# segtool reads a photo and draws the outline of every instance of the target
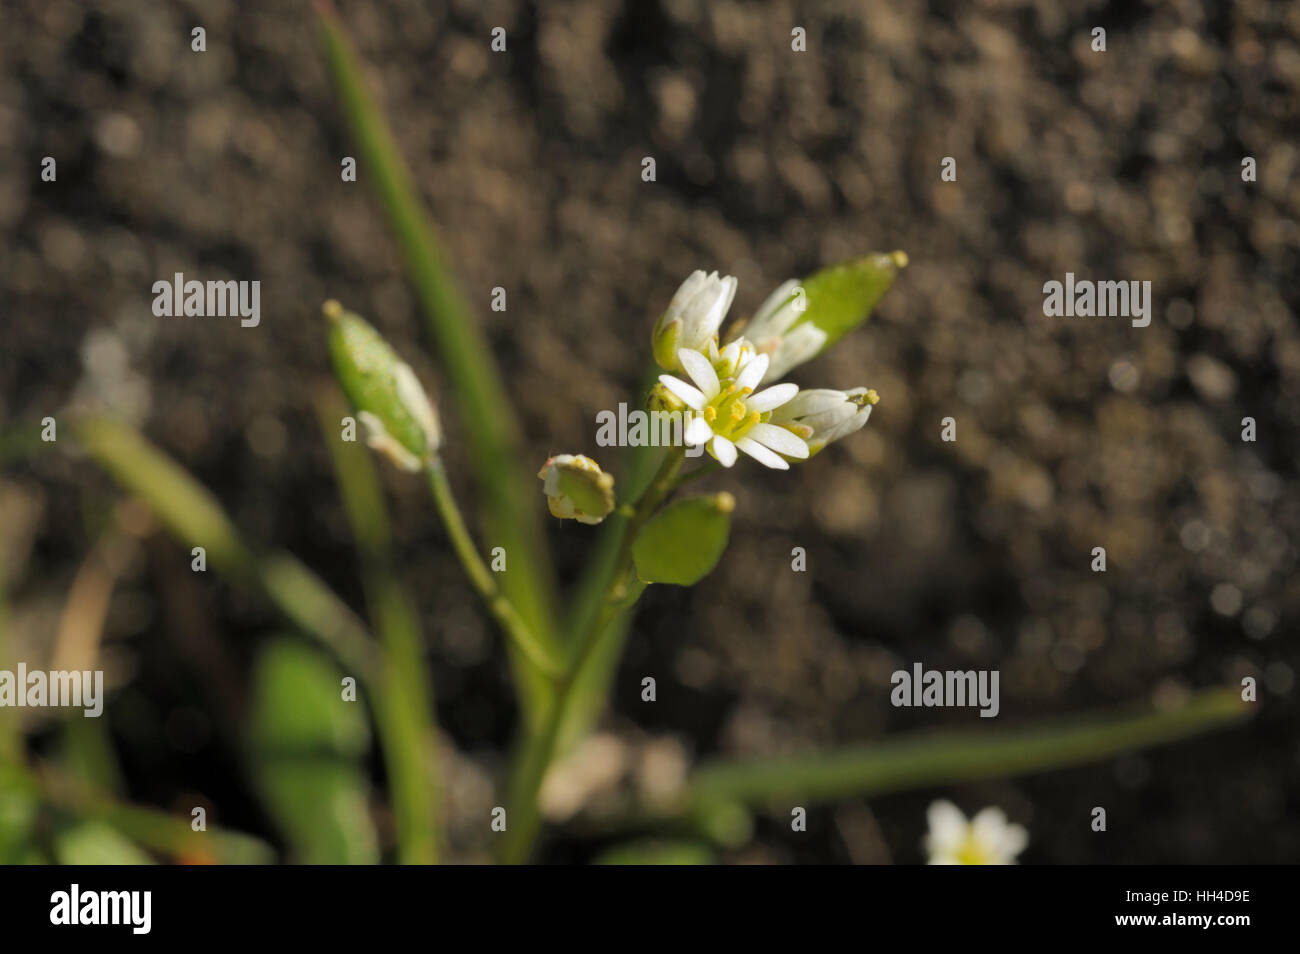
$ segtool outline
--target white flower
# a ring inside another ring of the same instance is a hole
[[[659,364],[667,370],[678,370],[682,367],[675,360],[679,348],[702,353],[716,340],[716,336],[735,295],[737,280],[731,276],[719,277],[717,271],[707,274],[701,270],[696,270],[683,282],[674,295],[668,308],[656,323],[652,337],[654,355]]]
[[[936,801],[930,805],[927,814],[929,830],[925,840],[925,848],[929,856],[928,864],[951,865],[962,864],[1005,865],[1017,863],[1016,858],[1028,844],[1028,833],[1023,826],[1008,823],[1005,813],[1000,808],[990,807],[982,810],[969,822],[958,808],[949,801]]]
[[[753,393],[768,369],[769,357],[756,352],[744,338],[735,340],[719,352],[715,340],[708,341],[708,354],[680,347],[675,357],[690,377],[693,384],[670,375],[661,375],[659,380],[667,389],[695,412],[684,434],[685,443],[691,446],[707,444],[710,453],[725,467],[733,466],[740,450],[772,469],[789,469],[785,457],[808,458],[809,450],[805,442],[788,429],[767,423],[773,411],[786,403],[799,392],[796,384],[781,384]]]
[[[815,454],[832,442],[855,432],[866,424],[874,404],[880,400],[874,389],[857,388],[847,391],[828,389],[803,389],[792,399],[773,413],[771,423],[786,427],[807,442],[811,454]]]
[[[764,380],[778,380],[793,368],[813,358],[821,349],[827,339],[827,334],[811,322],[804,322],[792,328],[807,308],[807,298],[797,280],[791,279],[781,285],[766,299],[743,329],[743,333],[760,353],[768,354],[771,360]]]

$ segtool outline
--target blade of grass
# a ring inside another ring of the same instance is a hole
[[[213,861],[229,864],[266,864],[274,861],[274,852],[268,845],[255,837],[218,828],[200,832],[192,829],[190,820],[154,809],[122,803],[48,769],[36,772],[13,762],[0,761],[0,789],[23,794],[53,808],[70,813],[81,819],[102,821],[138,845],[188,861]]]
[[[1202,690],[1177,708],[1133,714],[1110,714],[1056,721],[1048,724],[992,731],[975,730],[897,737],[872,746],[795,757],[727,762],[704,766],[690,778],[681,807],[687,810],[721,802],[736,802],[758,807],[778,800],[799,799],[801,803],[860,797],[930,786],[1043,771],[1091,762],[1134,750],[1172,742],[1242,720],[1252,713],[1235,689]]]
[[[290,620],[332,652],[345,669],[370,683],[378,674],[378,658],[364,626],[351,611],[315,574],[289,554],[257,555],[245,544],[215,498],[185,471],[131,427],[108,418],[84,418],[75,425],[75,432],[92,457],[127,490],[142,500],[177,539],[188,546],[204,546],[211,566],[240,583],[259,588]]]
[[[317,6],[327,64],[360,153],[364,174],[373,186],[411,278],[442,367],[458,398],[478,485],[483,489],[482,509],[489,546],[504,546],[508,559],[502,587],[522,617],[549,650],[556,646],[553,606],[554,585],[549,562],[544,558],[535,489],[524,472],[517,469],[518,431],[502,379],[483,334],[448,269],[433,226],[424,213],[407,168],[380,109],[367,86],[357,54],[332,8],[322,0]],[[519,651],[511,651],[529,720],[535,720],[549,693],[547,681]]]
[[[330,448],[344,508],[360,552],[364,582],[373,627],[385,649],[382,688],[375,702],[377,732],[389,773],[400,861],[411,864],[437,863],[440,838],[440,785],[431,691],[432,679],[422,653],[422,640],[413,603],[395,570],[389,519],[378,477],[368,450],[363,445],[338,440],[338,421],[349,412],[346,404],[335,390],[322,390],[316,404],[325,440]]]

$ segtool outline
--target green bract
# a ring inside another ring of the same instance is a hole
[[[734,497],[724,492],[712,496],[688,498],[669,504],[645,525],[633,543],[633,556],[638,577],[646,583],[667,583],[681,585],[693,585],[714,569],[727,545]]]

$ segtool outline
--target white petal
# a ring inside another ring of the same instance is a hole
[[[693,386],[673,376],[664,374],[659,376],[660,382],[670,391],[696,411],[702,411],[707,402],[702,393]]]
[[[693,417],[687,426],[682,441],[688,446],[696,446],[708,442],[713,435],[712,429],[706,420],[702,417]]]
[[[926,847],[932,858],[941,863],[938,859],[958,854],[967,836],[967,821],[961,811],[950,801],[942,800],[931,803],[927,812],[928,828]]]
[[[1010,824],[1003,831],[999,849],[1002,856],[1007,862],[1014,862],[1017,856],[1024,851],[1028,844],[1029,839],[1027,830],[1023,826],[1016,824]]]
[[[772,357],[772,363],[765,376],[765,380],[777,380],[793,368],[815,357],[821,349],[828,335],[811,323],[805,323],[797,327],[783,338],[779,347]]]
[[[748,431],[746,436],[783,455],[804,460],[810,455],[806,443],[790,431],[770,424],[760,423],[755,425]]]
[[[667,313],[674,317],[681,314],[688,302],[697,295],[707,281],[707,275],[701,270],[696,270],[681,284],[673,296],[668,309]]]
[[[756,411],[761,413],[781,407],[794,398],[799,392],[798,386],[792,383],[784,383],[766,389],[744,400],[745,406],[751,412]]]
[[[711,447],[716,458],[723,466],[729,468],[733,466],[737,458],[736,446],[726,438],[718,435],[713,437]]]
[[[720,383],[712,365],[706,357],[698,351],[679,349],[677,353],[678,360],[694,382],[700,389],[707,401],[716,397],[720,390]]]
[[[736,382],[739,387],[753,389],[761,382],[767,371],[770,359],[767,354],[759,354],[751,358],[744,366],[737,377]]]
[[[745,437],[736,442],[736,447],[769,468],[781,470],[789,470],[789,465],[785,460],[764,446],[749,438]]]
[[[847,392],[830,389],[815,389],[801,392],[800,413],[804,415],[810,415],[842,408],[849,404]]]
[[[399,361],[394,372],[397,397],[425,433],[428,453],[437,453],[441,443],[441,430],[438,415],[415,374],[408,364]]]
[[[798,280],[790,279],[778,286],[757,309],[746,331],[750,338],[761,336],[782,334],[788,327],[788,323],[781,325],[771,320],[776,316],[777,311],[791,296],[798,284]],[[781,321],[785,321],[786,316],[783,311],[780,317]],[[790,314],[790,321],[792,321],[797,312]]]

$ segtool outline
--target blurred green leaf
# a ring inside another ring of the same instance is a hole
[[[295,862],[309,864],[368,864],[378,861],[377,843],[368,808],[369,785],[360,762],[368,746],[369,735],[361,702],[343,701],[342,675],[321,653],[295,640],[282,639],[271,642],[260,654],[256,667],[251,740],[254,764],[268,805],[288,843]]]
[[[255,561],[217,501],[207,489],[130,427],[108,418],[97,417],[80,420],[76,428],[77,435],[90,454],[120,483],[140,496],[177,537],[187,544],[204,547],[210,564],[226,573],[245,575],[252,573]]]
[[[1176,740],[1236,722],[1252,714],[1235,689],[1201,691],[1176,708],[1133,715],[1090,716],[1019,728],[939,733],[895,737],[871,746],[791,757],[703,765],[689,780],[686,807],[723,802],[738,802],[755,806],[798,799],[803,803],[850,798],[986,778],[996,778],[1081,764]]]
[[[358,57],[331,6],[323,3],[317,6],[328,67],[358,146],[360,175],[373,185],[411,278],[441,365],[457,397],[479,486],[488,547],[503,546],[509,556],[501,587],[548,652],[557,649],[553,612],[554,581],[542,548],[541,514],[528,473],[518,465],[519,433],[503,381],[484,336],[448,269],[434,229],[423,209],[405,163],[379,107],[369,89]],[[549,697],[549,682],[521,652],[511,649],[511,657],[518,673],[527,721],[535,724]]]
[[[151,865],[155,861],[107,824],[97,821],[81,821],[64,826],[54,835],[54,852],[59,865]]]
[[[716,859],[711,849],[704,845],[692,842],[648,839],[615,846],[602,853],[593,860],[593,865],[707,865],[715,863]]]
[[[336,425],[345,406],[332,389],[318,398],[318,410],[325,439],[330,447],[343,504],[360,551],[366,594],[373,626],[384,647],[384,663],[378,690],[370,697],[389,779],[400,861],[419,865],[437,863],[441,790],[437,759],[437,735],[433,724],[432,677],[424,657],[422,639],[414,604],[395,571],[389,516],[372,458],[359,444],[342,441]]]
[[[372,645],[363,625],[348,608],[315,574],[289,554],[279,554],[260,559],[246,546],[214,497],[183,469],[128,425],[109,418],[93,417],[76,422],[76,434],[93,458],[127,490],[143,500],[173,535],[186,546],[203,546],[212,567],[242,583],[260,588],[287,617],[333,652],[342,664],[362,679],[368,679],[376,670]]]
[[[35,798],[21,791],[0,789],[0,865],[21,864],[32,850],[39,805]]]
[[[820,351],[825,352],[846,334],[865,322],[907,262],[907,258],[901,251],[887,254],[873,254],[854,261],[838,264],[817,272],[800,283],[807,297],[807,308],[792,327],[811,322],[828,335]]]
[[[730,526],[730,513],[735,503],[729,494],[721,494],[689,498],[671,503],[645,524],[633,544],[633,557],[638,577],[646,583],[665,583],[689,586],[699,581],[713,570],[727,546]]]
[[[32,805],[46,805],[58,812],[81,820],[102,822],[136,845],[186,861],[232,864],[267,864],[274,860],[274,854],[266,844],[254,837],[210,826],[205,832],[194,832],[189,818],[181,818],[159,810],[122,803],[48,766],[38,773],[17,762],[0,759],[0,798],[24,799]],[[39,856],[29,850],[22,863],[38,860]],[[28,806],[14,809],[30,819]]]

